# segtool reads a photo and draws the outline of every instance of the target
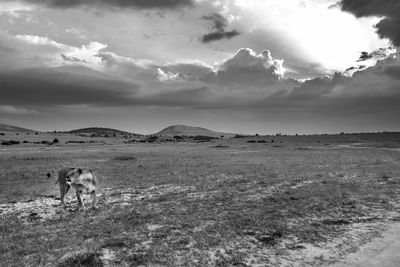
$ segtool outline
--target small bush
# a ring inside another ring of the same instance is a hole
[[[71,140],[73,141],[69,141],[65,142],[68,144],[72,143],[76,143],[81,144],[86,142],[84,141],[77,141]]]
[[[193,137],[193,140],[203,142],[208,142],[212,140],[213,139],[218,139],[215,137],[205,136],[199,135],[197,135]]]
[[[12,140],[8,140],[10,141],[4,141],[0,144],[5,145],[16,145],[21,143],[18,141]]]
[[[4,136],[5,134],[4,133],[0,133],[0,136]]]
[[[227,145],[220,144],[216,146],[213,147],[216,148],[229,148],[229,146]]]
[[[59,143],[59,140],[56,138],[55,137],[52,143],[54,144]]]
[[[157,141],[158,139],[158,137],[156,136],[149,136],[143,141],[146,142],[153,143]]]
[[[44,140],[40,142],[42,144],[51,145],[53,144],[49,141]]]
[[[247,143],[256,143],[258,142],[254,140],[251,140],[247,141]]]
[[[118,156],[113,159],[115,160],[124,161],[137,160],[137,158],[133,156],[125,155],[121,156]]]

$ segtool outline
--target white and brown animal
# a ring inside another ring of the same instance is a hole
[[[76,196],[80,207],[85,209],[85,205],[81,198],[81,194],[91,194],[91,207],[96,208],[97,201],[96,197],[96,193],[97,187],[98,182],[96,177],[92,171],[88,169],[74,168],[64,168],[58,172],[58,180],[60,188],[60,205],[66,206],[65,199],[64,201],[65,196],[68,192],[71,187],[76,190]]]

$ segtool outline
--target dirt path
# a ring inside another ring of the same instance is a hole
[[[349,255],[344,259],[335,263],[335,264],[328,266],[333,267],[345,266],[364,267],[371,267],[375,266],[384,267],[396,267],[400,266],[400,223],[395,223],[379,237],[376,238],[364,246],[357,252]]]

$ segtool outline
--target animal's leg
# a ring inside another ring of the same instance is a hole
[[[68,192],[70,188],[71,187],[67,184],[60,184],[60,205],[65,206],[66,206],[65,200],[65,196]]]
[[[83,201],[82,200],[81,196],[78,189],[77,191],[76,189],[76,194],[79,206],[81,206],[83,210],[85,210],[85,206]]]
[[[91,206],[94,210],[95,209],[98,207],[96,206],[97,204],[96,191],[92,191],[91,194],[92,203]]]

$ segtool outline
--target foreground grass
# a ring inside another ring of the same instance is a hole
[[[0,220],[0,261],[7,266],[58,264],[62,266],[101,266],[100,255],[105,248],[116,252],[114,264],[177,266],[244,266],[251,265],[251,257],[260,251],[272,251],[277,254],[286,252],[277,249],[282,241],[290,237],[296,241],[287,245],[287,249],[300,250],[307,244],[317,244],[345,234],[351,224],[386,220],[388,212],[395,211],[400,187],[400,155],[397,151],[370,149],[326,149],[300,150],[293,146],[274,147],[263,144],[249,146],[241,144],[219,149],[209,145],[193,145],[185,144],[176,146],[165,145],[92,147],[81,150],[65,148],[60,151],[54,150],[46,151],[38,156],[29,152],[14,154],[1,155],[1,162],[5,166],[0,178],[2,202],[26,200],[48,195],[57,195],[57,187],[45,177],[50,161],[54,170],[64,166],[89,166],[99,174],[102,186],[113,190],[111,195],[100,197],[99,210],[84,212],[63,212],[61,217],[41,222],[24,223],[15,215],[2,216]],[[110,198],[127,192],[143,197],[122,205],[108,202]],[[267,265],[270,260],[265,254],[258,259]],[[68,253],[73,253],[70,257],[59,260]],[[167,188],[179,188],[168,192]]]

